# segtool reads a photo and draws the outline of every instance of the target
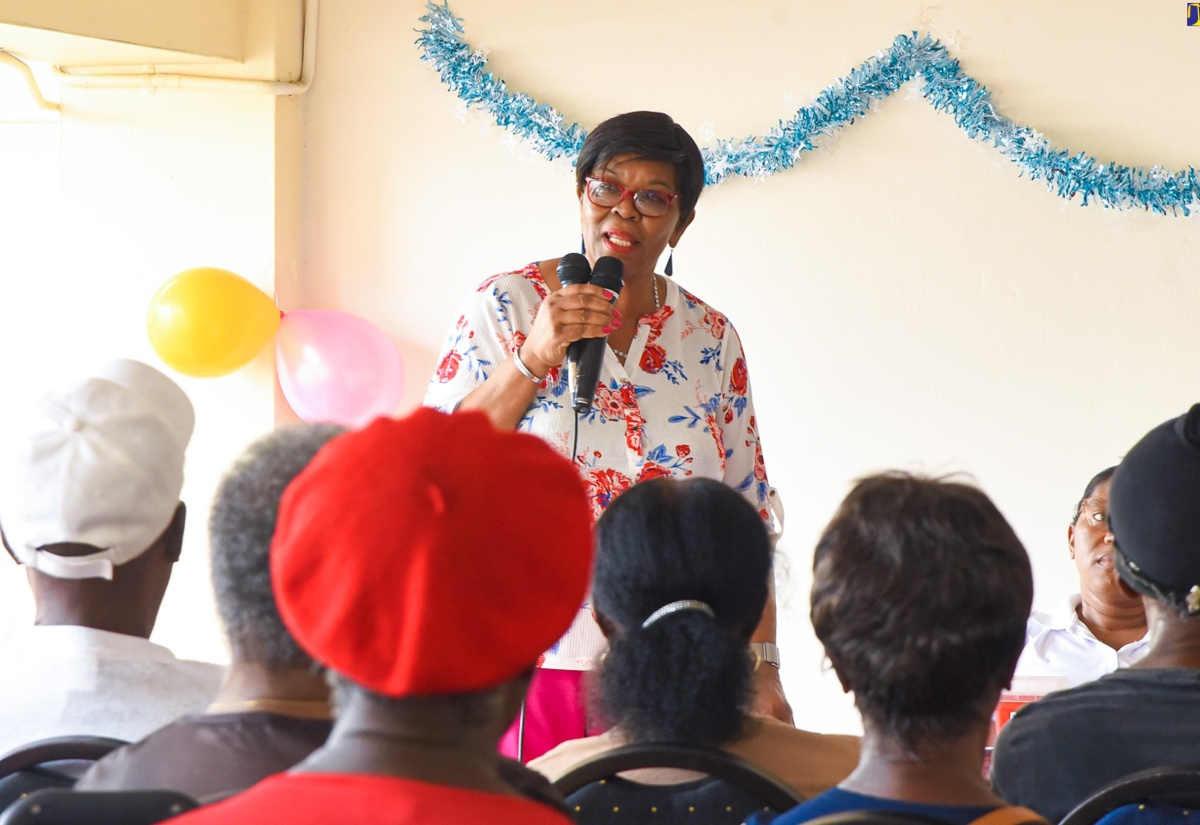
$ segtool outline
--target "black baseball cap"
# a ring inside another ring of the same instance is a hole
[[[1109,496],[1109,514],[1116,550],[1114,557],[1120,577],[1134,590],[1155,600],[1173,605],[1185,615],[1200,615],[1200,404],[1193,405],[1188,413],[1165,422],[1151,430],[1129,451],[1113,475]]]

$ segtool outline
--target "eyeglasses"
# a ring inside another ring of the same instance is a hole
[[[656,189],[645,188],[634,191],[628,190],[616,183],[588,176],[585,179],[587,196],[594,205],[604,208],[612,208],[629,196],[636,210],[645,217],[658,217],[668,213],[672,202],[680,195]]]
[[[1109,518],[1106,501],[1099,499],[1085,499],[1081,504],[1079,515],[1087,525],[1095,529],[1110,531]]]

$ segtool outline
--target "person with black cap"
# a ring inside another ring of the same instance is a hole
[[[591,516],[583,484],[571,464],[537,436],[495,429],[482,413],[445,414],[426,408],[400,420],[383,418],[330,441],[288,487],[282,499],[270,553],[272,580],[281,617],[300,645],[335,675],[336,722],[327,744],[290,771],[269,778],[229,800],[185,814],[181,823],[269,822],[308,823],[494,823],[498,825],[569,825],[566,814],[520,796],[510,783],[496,743],[516,715],[539,655],[568,627],[586,593],[592,560]],[[555,514],[553,530],[528,515],[526,496],[534,496]]]
[[[1072,689],[1054,693],[1018,712],[1000,734],[994,752],[993,785],[1006,800],[1030,807],[1055,822],[1097,790],[1128,774],[1163,765],[1195,763],[1200,752],[1194,732],[1200,728],[1200,407],[1198,403],[1186,414],[1155,427],[1131,449],[1114,474],[1109,497],[1110,522],[1115,541],[1114,561],[1123,583],[1143,597],[1149,631],[1149,653],[1135,665]]]

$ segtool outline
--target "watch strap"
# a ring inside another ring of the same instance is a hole
[[[779,669],[781,663],[779,647],[773,643],[757,642],[751,642],[750,647],[756,661],[756,668],[765,662]]]

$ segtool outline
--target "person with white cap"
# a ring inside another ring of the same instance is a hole
[[[993,783],[1004,799],[1030,807],[1055,822],[1099,789],[1134,772],[1167,765],[1195,764],[1198,753],[1195,732],[1200,726],[1200,407],[1197,403],[1188,413],[1160,424],[1141,439],[1118,465],[1109,490],[1108,511],[1114,541],[1113,562],[1124,584],[1142,597],[1149,631],[1149,652],[1135,664],[1086,684],[1051,694],[1019,711],[999,734],[994,752]]]
[[[335,675],[336,720],[328,743],[290,771],[272,776],[233,798],[184,814],[179,824],[264,822],[313,823],[489,823],[493,825],[569,825],[571,819],[551,806],[522,797],[509,781],[496,744],[517,713],[539,656],[570,624],[587,589],[592,559],[590,512],[584,488],[572,464],[537,436],[495,429],[482,412],[444,414],[425,407],[401,420],[382,418],[330,441],[289,485],[282,500],[271,550],[272,581],[282,618],[300,645]],[[535,498],[554,521],[551,531],[523,505]]]
[[[167,649],[148,641],[182,544],[186,510],[179,498],[183,481],[184,454],[194,426],[194,409],[184,392],[167,376],[140,361],[118,360],[106,364],[87,377],[48,393],[5,434],[0,476],[0,530],[5,548],[26,570],[36,609],[34,626],[14,634],[0,652],[0,753],[51,736],[90,734],[129,740],[140,738],[178,716],[204,709],[219,687],[223,670],[216,665],[179,660]]]

